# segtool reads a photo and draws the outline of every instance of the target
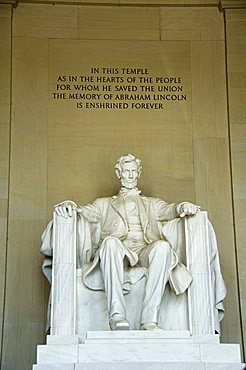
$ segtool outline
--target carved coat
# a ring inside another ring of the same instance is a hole
[[[162,200],[143,196],[137,196],[137,202],[140,215],[140,219],[144,234],[144,238],[147,244],[157,240],[164,239],[161,230],[163,222],[166,221],[171,220],[178,216],[176,209],[176,204],[168,204]],[[101,228],[100,243],[108,236],[114,236],[121,240],[125,239],[128,232],[128,228],[122,195],[117,195],[110,198],[98,198],[93,204],[94,209],[97,214],[100,215],[100,224]]]
[[[104,285],[99,265],[99,248],[105,238],[110,237],[115,237],[122,241],[127,237],[128,229],[124,206],[123,196],[119,194],[110,198],[100,198],[95,201],[92,206],[91,213],[93,213],[98,217],[99,221],[96,225],[92,226],[92,255],[87,249],[87,263],[83,267],[83,281],[86,286],[91,289],[98,290],[104,289]],[[158,240],[164,240],[163,229],[163,223],[178,217],[176,209],[178,204],[169,204],[161,199],[142,196],[136,197],[145,241],[147,245]],[[191,275],[183,264],[179,262],[177,255],[173,247],[172,252],[172,262],[169,277],[169,283],[176,294],[181,294],[187,289],[192,280]],[[126,256],[132,266],[137,265],[137,258],[132,251],[125,247]]]

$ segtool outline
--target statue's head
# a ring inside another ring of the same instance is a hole
[[[120,180],[122,186],[127,188],[129,189],[133,188],[137,186],[137,181],[141,174],[142,168],[141,164],[141,160],[136,158],[131,154],[127,154],[129,155],[122,156],[119,158],[115,166],[115,171],[117,176]]]

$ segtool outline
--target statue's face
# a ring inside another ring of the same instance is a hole
[[[139,176],[138,167],[137,163],[134,161],[126,163],[122,166],[121,179],[120,177],[121,185],[124,187],[128,189],[131,189],[137,186],[137,181]]]

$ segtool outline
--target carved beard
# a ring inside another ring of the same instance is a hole
[[[131,188],[137,187],[137,179],[130,182],[129,183],[126,179],[122,179],[121,177],[121,183],[122,187],[124,187],[128,189],[133,189]]]

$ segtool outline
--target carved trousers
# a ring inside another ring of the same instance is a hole
[[[162,241],[157,241],[148,245],[138,253],[138,265],[147,267],[148,270],[146,280],[145,291],[142,310],[141,324],[152,322],[158,323],[158,315],[161,302],[164,293],[165,287],[169,277],[169,270],[171,263],[171,248],[168,242]],[[109,316],[112,320],[115,316],[126,318],[126,307],[123,292],[123,283],[124,257],[128,258],[131,251],[123,245],[121,241],[114,237],[109,237],[105,239],[100,248],[100,266],[103,275],[108,305]]]

